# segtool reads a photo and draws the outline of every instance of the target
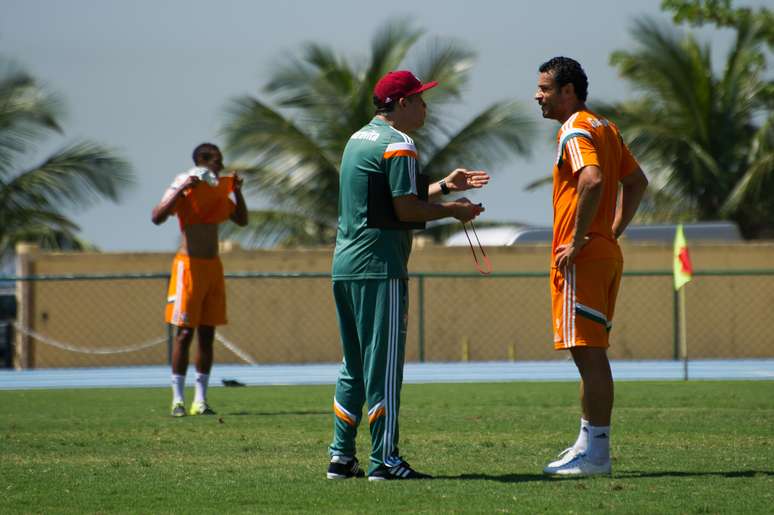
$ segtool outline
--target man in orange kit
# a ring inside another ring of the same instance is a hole
[[[635,214],[649,182],[623,141],[615,124],[589,111],[586,106],[588,80],[578,61],[564,57],[555,57],[540,66],[536,100],[540,105],[543,117],[556,120],[562,124],[557,135],[558,148],[553,173],[553,203],[554,211],[551,280],[552,313],[555,350],[569,350],[581,376],[580,397],[582,412],[580,433],[575,443],[544,469],[545,474],[563,476],[586,476],[610,473],[610,425],[613,402],[613,379],[607,355],[608,341],[623,265],[622,254],[617,241]]]
[[[221,177],[220,173],[223,169],[223,157],[218,147],[210,143],[204,143],[196,147],[193,153],[194,168],[177,176],[151,214],[153,223],[160,226],[170,215],[177,215],[182,233],[181,245],[173,262],[166,307],[166,322],[178,327],[172,354],[172,386],[173,390],[172,417],[185,416],[184,387],[190,346],[195,330],[198,330],[198,352],[196,358],[196,370],[195,397],[189,412],[192,415],[215,415],[214,411],[209,407],[206,398],[209,376],[213,361],[213,346],[215,326],[226,324],[225,284],[222,264],[218,255],[218,225],[229,219],[241,226],[247,225],[248,215],[242,192],[242,180],[237,174]]]

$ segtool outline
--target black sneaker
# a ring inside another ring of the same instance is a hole
[[[347,479],[355,477],[364,477],[364,471],[360,469],[358,460],[356,458],[352,458],[348,463],[330,462],[328,468],[327,475],[327,479]]]
[[[425,479],[430,479],[433,477],[427,474],[421,473],[411,468],[411,467],[406,461],[402,461],[400,464],[392,467],[388,467],[384,464],[380,465],[377,469],[370,473],[368,477],[369,481],[394,480]]]

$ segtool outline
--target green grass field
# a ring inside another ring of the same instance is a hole
[[[613,477],[555,480],[539,474],[547,461],[574,440],[578,426],[576,383],[534,383],[405,385],[401,418],[401,452],[415,466],[438,477],[431,481],[370,483],[366,480],[329,481],[324,478],[331,427],[332,386],[211,388],[210,401],[220,416],[173,419],[167,415],[170,396],[168,389],[121,389],[0,392],[0,513],[237,513],[316,512],[359,513],[374,512],[585,513],[771,513],[774,508],[774,382],[619,382],[612,435]],[[358,439],[361,458],[368,454],[367,428]]]

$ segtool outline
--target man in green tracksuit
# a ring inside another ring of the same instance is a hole
[[[327,474],[328,479],[342,479],[364,475],[356,458],[355,438],[365,402],[368,406],[367,415],[372,441],[368,476],[370,480],[417,479],[431,477],[413,470],[400,456],[398,450],[398,419],[403,371],[407,318],[407,265],[412,243],[411,229],[381,228],[369,224],[369,174],[382,174],[388,186],[397,223],[406,225],[449,217],[465,222],[474,219],[484,208],[463,198],[447,202],[435,202],[442,194],[481,187],[489,181],[487,172],[456,169],[444,179],[429,186],[426,201],[420,199],[418,188],[419,160],[414,142],[406,133],[422,127],[427,112],[422,92],[438,84],[434,82],[423,84],[409,71],[394,71],[382,77],[374,89],[375,117],[365,126],[351,136],[344,151],[341,167],[337,237],[332,269],[333,287],[343,352],[343,359],[334,396],[334,437],[329,449],[331,459]]]

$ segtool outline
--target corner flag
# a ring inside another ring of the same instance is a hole
[[[673,255],[674,259],[673,263],[674,283],[675,290],[678,290],[692,279],[692,275],[693,269],[688,249],[683,230],[682,224],[678,224],[676,230]]]

